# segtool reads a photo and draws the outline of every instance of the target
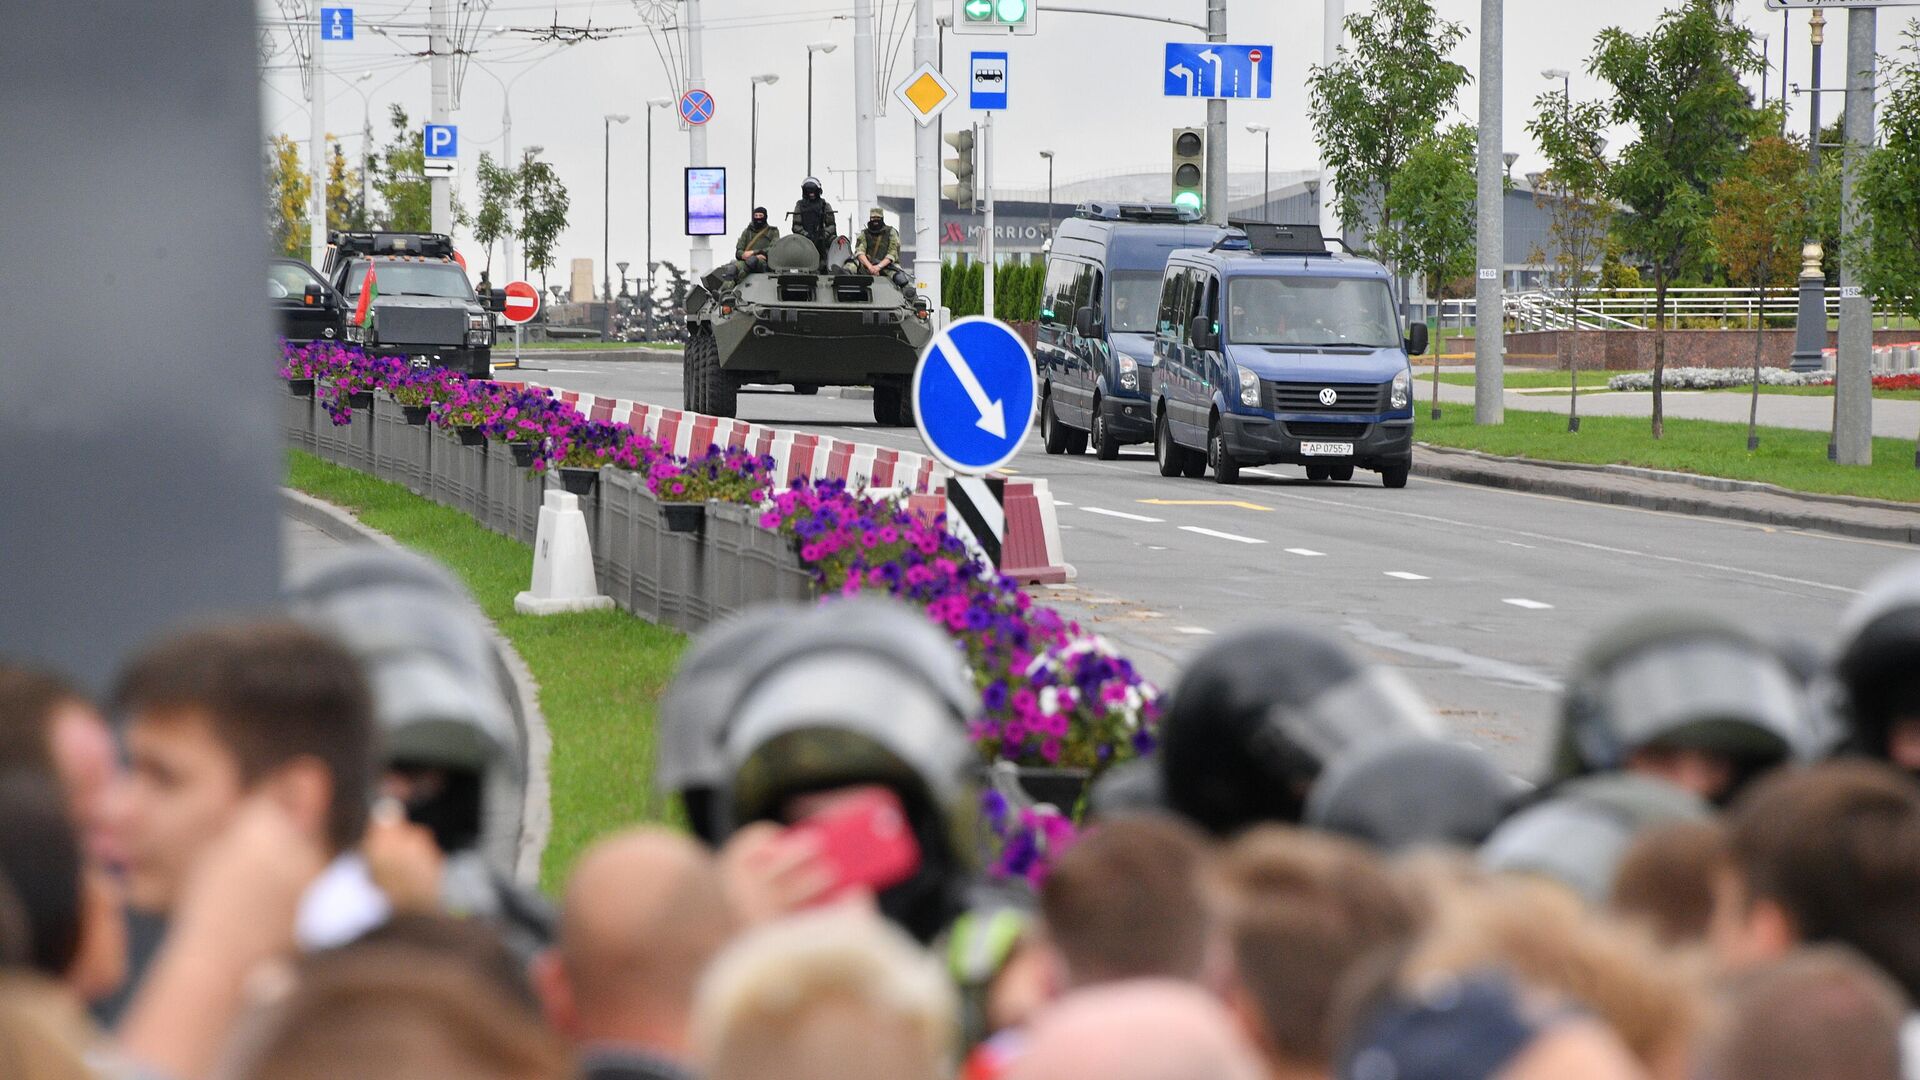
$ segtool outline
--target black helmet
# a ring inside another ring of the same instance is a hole
[[[1107,769],[1090,787],[1088,797],[1088,813],[1091,818],[1103,818],[1139,812],[1164,811],[1166,807],[1163,778],[1158,762],[1152,758],[1136,758]]]
[[[1904,718],[1920,719],[1920,561],[1910,561],[1874,579],[1841,618],[1841,646],[1833,668],[1848,726],[1848,746],[1853,752],[1885,760],[1890,758],[1889,736],[1894,722]]]
[[[1438,726],[1418,697],[1393,671],[1360,662],[1344,645],[1320,632],[1292,624],[1249,630],[1223,638],[1196,657],[1179,682],[1162,728],[1161,767],[1168,807],[1221,836],[1258,822],[1299,822],[1310,786],[1330,760],[1351,746],[1383,737],[1432,735]]]
[[[693,832],[711,844],[717,843],[719,831],[712,799],[727,779],[727,765],[722,750],[727,721],[740,692],[756,671],[755,657],[779,647],[780,640],[809,610],[795,605],[767,604],[753,607],[702,632],[683,654],[674,677],[660,696],[655,727],[655,790],[662,795],[679,794]]]
[[[820,194],[823,190],[821,183],[817,178],[810,176],[803,180],[802,187],[803,194]]]
[[[1341,834],[1388,852],[1429,845],[1474,848],[1492,832],[1524,792],[1526,785],[1502,770],[1484,750],[1466,744],[1434,739],[1390,739],[1362,743],[1342,753],[1323,771],[1306,802],[1305,825]]]
[[[1662,825],[1708,819],[1713,810],[1696,795],[1658,779],[1631,773],[1611,773],[1572,781],[1556,788],[1552,797],[1528,807],[1497,827],[1480,849],[1480,864],[1493,871],[1533,874],[1560,882],[1596,906],[1606,904],[1619,863],[1642,831]]]
[[[1686,749],[1708,751],[1727,757],[1735,767],[1734,783],[1720,797],[1728,797],[1750,777],[1790,760],[1810,760],[1823,749],[1821,735],[1804,692],[1778,651],[1725,621],[1691,612],[1659,612],[1632,618],[1597,637],[1578,660],[1566,686],[1552,764],[1555,780],[1625,768],[1634,752],[1652,749]]]
[[[758,820],[783,821],[789,800],[810,793],[868,784],[885,785],[901,798],[921,853],[921,870],[911,879],[879,894],[881,912],[925,942],[930,941],[962,908],[982,839],[976,827],[981,767],[965,731],[980,710],[980,697],[959,648],[924,616],[892,599],[858,598],[824,604],[781,634],[781,646],[755,654],[752,674],[729,711],[723,749],[728,776],[720,802],[720,835]]]

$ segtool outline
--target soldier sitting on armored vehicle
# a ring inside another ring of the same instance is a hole
[[[907,299],[914,300],[915,292],[910,285],[911,277],[899,264],[901,241],[897,230],[887,225],[882,208],[874,207],[870,212],[867,228],[859,235],[854,256],[846,265],[847,271],[877,276],[887,276],[900,288]]]
[[[814,242],[824,268],[829,248],[836,238],[837,226],[834,209],[822,196],[822,186],[816,178],[808,177],[803,181],[801,198],[790,215],[794,233],[806,237]]]
[[[723,283],[737,281],[752,273],[764,272],[768,269],[767,254],[774,241],[780,237],[778,228],[769,224],[767,208],[755,207],[751,224],[744,228],[736,242],[736,260],[718,276]]]

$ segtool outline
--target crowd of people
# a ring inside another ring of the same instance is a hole
[[[397,549],[352,549],[294,584],[285,615],[182,628],[134,656],[104,698],[25,664],[0,667],[0,1078],[679,1080],[1920,1080],[1920,563],[1894,570],[1858,597],[1830,648],[1787,647],[1696,612],[1648,615],[1600,634],[1569,669],[1543,777],[1511,777],[1481,749],[1444,737],[1431,711],[1399,677],[1322,632],[1280,623],[1220,638],[1184,668],[1162,722],[1158,752],[1104,769],[1081,799],[1084,829],[1048,855],[1039,884],[986,877],[984,808],[1032,800],[1014,777],[980,767],[966,735],[981,693],[947,635],[911,609],[868,597],[753,611],[696,639],[659,704],[653,782],[663,820],[599,838],[549,900],[519,878],[526,703],[488,624],[445,570]]]

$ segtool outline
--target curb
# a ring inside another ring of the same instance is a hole
[[[1920,545],[1920,506],[1854,497],[1793,492],[1770,484],[1627,466],[1541,461],[1419,443],[1413,472],[1425,477],[1650,510],[1722,518],[1780,527],[1821,531],[1859,538]],[[1674,489],[1670,492],[1639,490],[1621,485],[1623,481],[1650,481]],[[1754,502],[1739,502],[1715,496],[1749,496]],[[1894,520],[1868,520],[1866,514],[1893,515]],[[1761,498],[1775,505],[1759,504]]]
[[[488,618],[485,623],[520,697],[515,717],[523,726],[527,758],[518,846],[512,874],[517,882],[537,889],[539,883],[542,857],[551,829],[550,769],[551,737],[538,704],[538,685],[522,658]],[[285,515],[316,529],[336,541],[349,544],[370,543],[402,548],[398,541],[361,523],[349,511],[292,489],[281,488]]]

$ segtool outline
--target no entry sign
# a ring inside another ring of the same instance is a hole
[[[513,281],[503,287],[502,317],[511,324],[523,324],[532,320],[538,313],[540,306],[540,295],[538,290],[527,281]]]

